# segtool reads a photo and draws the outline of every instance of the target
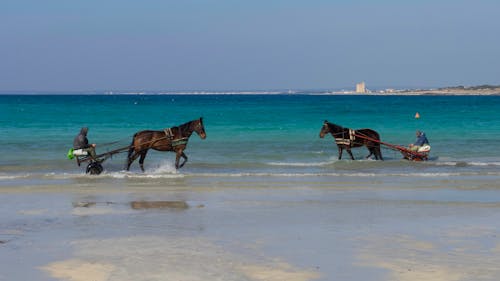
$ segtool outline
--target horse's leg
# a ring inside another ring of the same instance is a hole
[[[383,161],[384,160],[382,156],[380,145],[379,145],[376,147],[375,148],[376,155],[378,155],[378,158]]]
[[[127,167],[127,171],[129,171],[131,164],[138,158],[139,154],[136,152],[134,152],[134,153],[128,156]]]
[[[180,164],[179,168],[182,168],[185,164],[187,162],[188,158],[182,150],[181,157],[185,158],[184,159],[184,160],[182,164]]]
[[[176,158],[175,165],[176,169],[182,168],[187,161],[187,157],[184,153],[183,150],[178,150],[176,153]],[[185,158],[184,159],[184,161],[179,166],[180,158],[181,157]]]
[[[355,160],[355,157],[354,159],[353,155],[351,151],[351,148],[349,147],[347,148],[346,149],[352,160]]]
[[[137,158],[134,145],[136,136],[138,134],[134,134],[134,136],[128,150],[127,159],[127,166],[126,168],[128,172],[132,162]],[[134,156],[135,158],[133,158]]]
[[[176,169],[179,169],[179,163],[180,157],[182,152],[177,151],[176,153],[176,157],[175,164]]]
[[[343,148],[340,146],[338,146],[338,160],[341,160],[343,151]]]
[[[145,173],[144,165],[143,165],[145,157],[146,157],[148,151],[147,149],[145,150],[140,153],[140,157],[139,161],[140,167],[143,173],[144,171]]]
[[[366,156],[366,159],[368,159],[373,155],[375,155],[375,158],[378,159],[376,153],[374,151],[374,147],[367,146],[367,148],[369,151],[370,152],[368,156]]]

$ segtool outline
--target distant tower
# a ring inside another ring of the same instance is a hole
[[[357,83],[356,86],[356,93],[366,93],[366,91],[365,82],[360,82],[362,83]]]

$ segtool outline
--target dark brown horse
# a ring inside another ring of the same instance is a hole
[[[354,130],[337,125],[329,122],[325,120],[319,135],[322,139],[326,134],[331,133],[337,145],[338,149],[338,159],[340,160],[342,156],[343,149],[346,149],[350,156],[353,161],[354,159],[350,148],[357,147],[366,146],[370,153],[366,158],[368,158],[373,154],[377,160],[383,160],[380,147],[380,143],[368,139],[380,140],[379,135],[377,132],[371,129],[362,129]]]
[[[159,151],[172,151],[176,153],[175,167],[178,169],[184,166],[188,159],[184,152],[187,146],[188,141],[193,132],[195,132],[199,135],[201,139],[206,139],[206,134],[201,116],[199,119],[188,122],[179,126],[168,128],[162,131],[145,130],[134,134],[130,148],[128,152],[127,169],[128,170],[133,162],[140,156],[139,163],[142,171],[144,172],[144,160],[149,149],[153,149]],[[179,165],[180,156],[184,158],[184,161]]]

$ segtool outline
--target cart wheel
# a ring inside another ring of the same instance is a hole
[[[98,162],[92,162],[87,166],[86,171],[87,174],[95,175],[99,175],[103,170],[103,169],[102,165]]]

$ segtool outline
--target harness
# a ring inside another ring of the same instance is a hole
[[[172,128],[163,129],[167,139],[170,140],[172,147],[174,147],[174,148],[178,146],[187,144],[188,142],[188,137],[183,137],[175,139],[174,140],[175,135],[172,131]]]
[[[355,130],[351,129],[349,129],[348,138],[345,137],[345,133],[343,131],[342,134],[341,132],[342,136],[341,138],[335,138],[335,141],[337,145],[343,145],[352,146],[355,140]],[[341,134],[340,133],[336,133],[339,134]]]
[[[167,128],[169,129],[164,129],[164,133],[165,133],[167,139],[172,140],[173,140],[174,135],[172,131],[172,128]]]

